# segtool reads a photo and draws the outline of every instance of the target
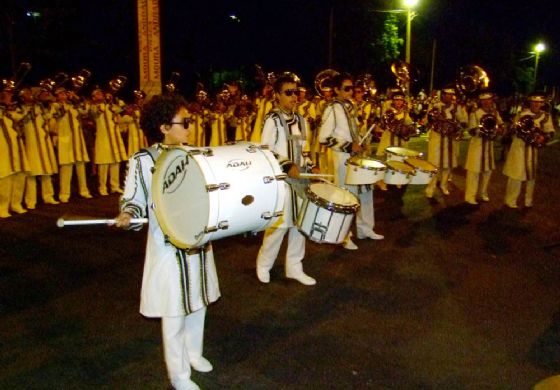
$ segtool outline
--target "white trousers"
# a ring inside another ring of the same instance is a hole
[[[110,185],[111,191],[113,192],[120,189],[120,181],[119,177],[120,173],[120,163],[113,163],[109,164],[98,164],[99,188],[99,194],[107,194],[107,180],[109,175]]]
[[[447,189],[447,184],[451,175],[452,170],[449,168],[445,168],[447,169],[440,169],[440,172],[432,177],[426,188],[426,192],[429,196],[433,196],[434,191],[436,187],[438,180],[440,181],[440,187],[443,189]]]
[[[178,382],[189,379],[191,374],[190,359],[195,359],[202,356],[203,348],[203,338],[206,307],[205,307],[186,316],[174,317],[162,317],[162,332],[164,355],[166,366],[171,383]]]
[[[474,202],[478,192],[482,196],[488,196],[487,191],[492,171],[485,171],[480,173],[478,172],[467,170],[466,180],[465,195],[465,201],[469,201]]]
[[[75,165],[76,170],[76,174],[78,179],[78,186],[80,195],[91,195],[87,186],[87,182],[85,170],[85,164],[82,162],[78,162],[74,164],[68,164],[60,165],[59,170],[59,187],[60,185],[59,197],[61,200],[66,201],[70,198],[71,192],[71,182],[73,174],[73,169]]]
[[[269,271],[272,269],[279,252],[284,237],[288,232],[288,239],[286,256],[285,261],[285,271],[286,275],[296,275],[302,272],[302,261],[305,255],[305,236],[298,231],[297,227],[281,227],[279,228],[272,228],[266,229],[264,236],[262,245],[259,251],[257,259],[257,268]]]
[[[505,202],[508,206],[512,207],[517,205],[517,201],[521,193],[522,181],[513,179],[508,177],[508,180],[506,186]],[[525,197],[525,206],[529,207],[533,206],[533,198],[535,186],[535,180],[526,180]]]
[[[346,161],[350,158],[350,154],[342,152],[333,152],[333,159],[335,170],[335,183],[336,185],[347,189],[358,197],[360,204],[360,208],[356,216],[356,221],[357,235],[360,236],[364,235],[368,231],[373,231],[375,225],[373,191],[366,191],[358,194],[358,186],[345,184],[346,176]]]

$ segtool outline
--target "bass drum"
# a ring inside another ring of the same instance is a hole
[[[347,190],[336,186],[330,183],[311,183],[305,193],[306,196],[300,209],[297,220],[297,227],[303,234],[311,240],[320,243],[328,243],[337,244],[342,243],[349,231],[355,214],[359,208],[359,202],[356,196]]]
[[[152,182],[152,192],[155,214],[163,232],[172,244],[183,249],[201,246],[210,241],[246,232],[254,232],[264,230],[282,214],[285,194],[285,176],[273,154],[262,146],[246,143],[200,149],[185,146],[169,148],[160,155],[156,162]]]

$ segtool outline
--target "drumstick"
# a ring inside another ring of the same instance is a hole
[[[100,224],[107,225],[113,225],[116,223],[115,219],[90,219],[68,220],[63,219],[65,218],[60,218],[56,221],[56,225],[61,228],[65,226],[91,225],[96,225]],[[144,224],[148,223],[148,218],[132,218],[130,221],[131,224]]]
[[[373,123],[364,135],[365,136],[361,137],[359,144],[361,145],[366,139],[373,130],[376,125],[376,123]]]
[[[300,173],[299,176],[301,178],[319,178],[326,177],[331,178],[335,176],[332,174],[322,174],[304,173]]]

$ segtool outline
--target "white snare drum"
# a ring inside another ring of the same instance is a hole
[[[414,168],[415,172],[411,179],[409,184],[425,185],[429,183],[434,175],[436,175],[438,171],[437,167],[429,162],[418,158],[411,157],[406,159],[404,162]]]
[[[249,231],[259,231],[265,229],[282,214],[285,194],[285,177],[277,161],[271,152],[257,145],[246,143],[200,149],[186,146],[171,148],[163,152],[156,161],[152,182],[152,192],[155,214],[163,232],[171,243],[180,248],[190,248],[204,245],[208,241],[226,237]]]
[[[384,178],[386,166],[383,162],[371,158],[354,156],[346,161],[346,184],[355,185],[359,185],[372,184]]]
[[[386,155],[386,159],[389,161],[390,160],[403,161],[407,158],[412,157],[421,157],[422,153],[410,149],[399,147],[387,147],[385,150]]]
[[[342,243],[349,231],[354,216],[359,207],[359,202],[356,196],[347,190],[336,186],[330,183],[311,183],[306,191],[306,198],[303,202],[297,218],[297,226],[301,232],[311,240],[320,243],[330,243],[337,244]]]
[[[414,168],[401,161],[391,160],[393,161],[387,161],[387,169],[384,180],[388,184],[401,185],[408,184],[414,174]]]

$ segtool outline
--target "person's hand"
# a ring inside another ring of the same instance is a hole
[[[127,228],[130,226],[130,222],[132,218],[132,215],[126,212],[121,212],[115,219],[115,226],[121,228]]]
[[[314,167],[311,169],[311,173],[314,174],[320,174],[320,170],[319,167]]]
[[[290,168],[288,172],[288,176],[291,178],[295,179],[299,178],[299,170],[297,166],[298,165],[293,164]]]
[[[357,143],[358,142],[353,142],[352,145],[352,152],[355,153],[359,153],[363,151],[361,144]]]

